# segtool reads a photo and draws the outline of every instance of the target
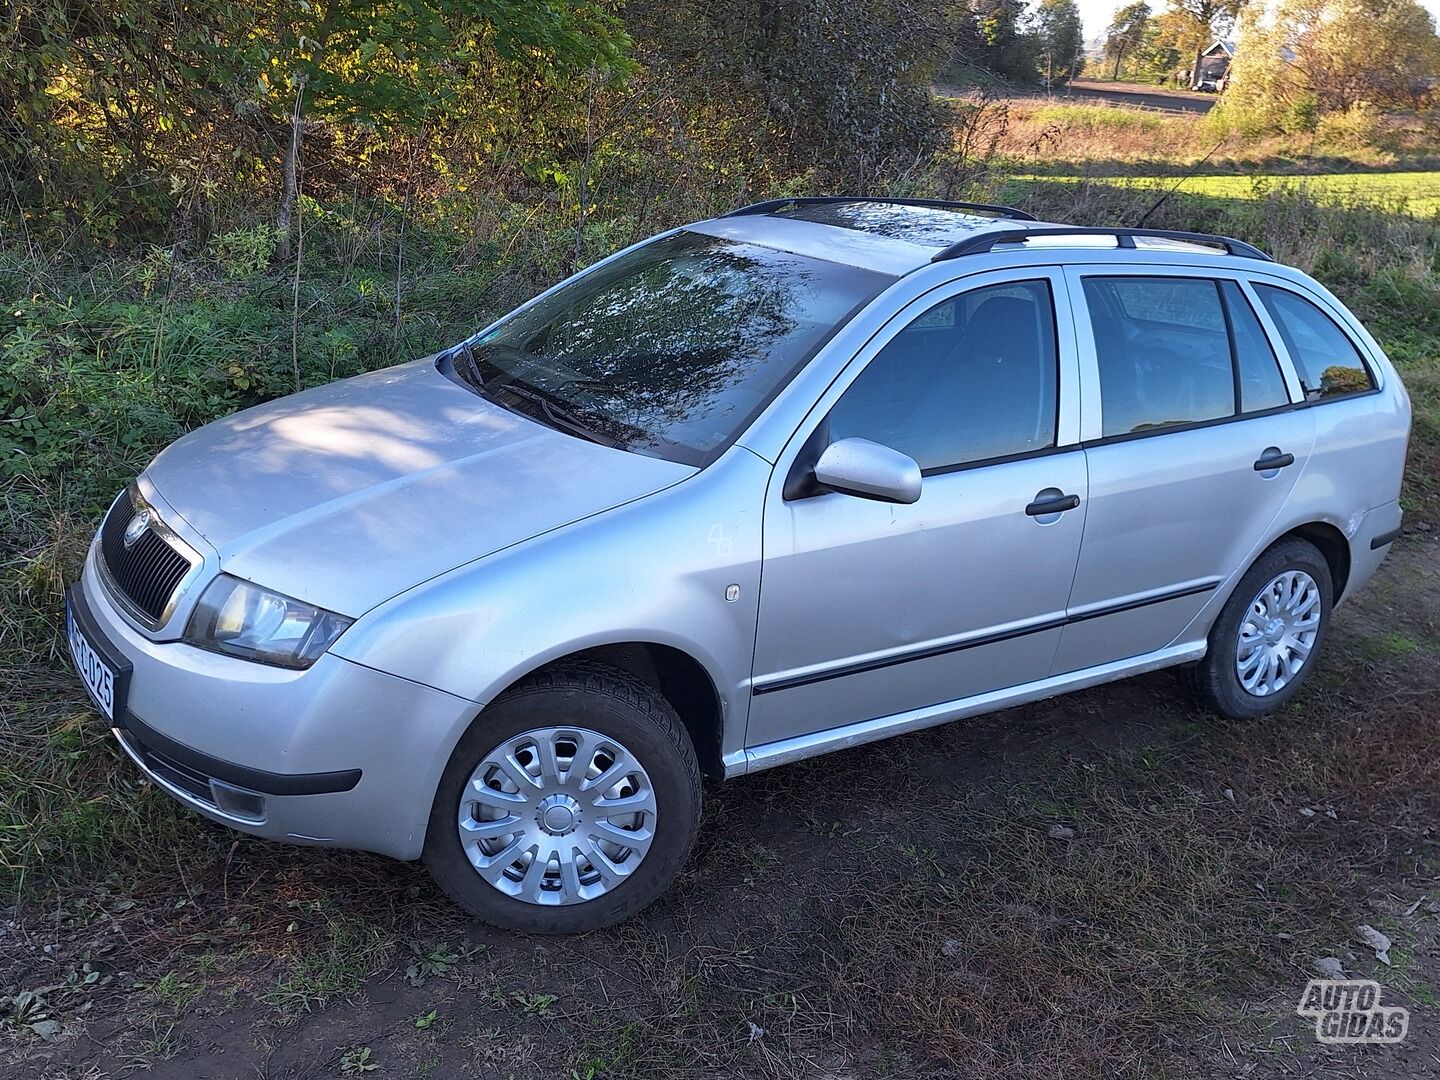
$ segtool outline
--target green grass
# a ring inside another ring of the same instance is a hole
[[[289,970],[261,995],[261,1000],[282,1017],[290,1018],[323,1006],[335,997],[354,994],[365,979],[392,950],[393,944],[381,928],[364,925],[361,920],[347,915],[323,913],[324,923],[312,940],[304,940],[289,963]]]
[[[1300,191],[1326,202],[1377,203],[1420,218],[1428,218],[1440,213],[1440,171],[1411,172],[1361,172],[1308,175],[1200,175],[1185,180],[1179,189],[1189,195],[1252,200],[1282,189]],[[1093,178],[1092,182],[1144,189],[1167,190],[1178,182],[1179,177],[1151,175],[1129,177]],[[1125,115],[1121,110],[1092,108],[1092,112]],[[1049,180],[1079,182],[1080,177],[1045,177]],[[1070,111],[1083,108],[1076,106],[1055,106],[1055,110]]]

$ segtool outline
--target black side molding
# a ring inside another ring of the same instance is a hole
[[[1398,527],[1385,533],[1378,535],[1371,540],[1370,545],[1370,550],[1377,550],[1390,544],[1400,536],[1401,532],[1401,528]]]
[[[144,746],[151,747],[182,765],[231,785],[270,795],[308,795],[344,792],[356,788],[363,772],[357,769],[312,773],[283,774],[256,769],[219,759],[178,742],[155,730],[127,710],[120,725]]]
[[[1218,579],[1143,598],[1110,605],[1066,617],[1047,619],[1004,631],[955,643],[923,647],[899,654],[867,661],[861,661],[813,674],[794,676],[752,689],[752,694],[758,696],[903,664],[999,643],[1032,634],[1061,629],[1068,625],[1213,591],[1221,584]]]

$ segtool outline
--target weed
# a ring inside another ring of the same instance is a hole
[[[120,1059],[123,1073],[149,1070],[154,1064],[173,1058],[184,1049],[184,1042],[173,1023],[161,1026],[159,1021],[151,1020],[143,1033],[138,1027],[133,1030]]]
[[[420,987],[428,978],[446,976],[458,965],[473,956],[479,949],[468,947],[456,950],[445,944],[427,945],[417,941],[410,941],[407,946],[413,959],[406,969],[406,980],[413,986]]]
[[[146,986],[151,997],[158,1004],[166,1006],[178,1012],[183,1012],[204,994],[204,988],[199,983],[178,972],[171,971],[164,974]]]
[[[374,1061],[371,1048],[367,1046],[350,1048],[342,1054],[339,1065],[341,1074],[347,1076],[355,1076],[377,1070],[380,1066]]]
[[[521,1009],[525,1015],[546,1016],[558,999],[556,995],[543,993],[522,992],[516,991],[509,996]]]

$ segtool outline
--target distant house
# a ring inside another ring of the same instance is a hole
[[[1220,92],[1226,84],[1231,63],[1235,55],[1235,47],[1234,42],[1218,39],[1201,54],[1190,81],[1190,89],[1216,93]]]

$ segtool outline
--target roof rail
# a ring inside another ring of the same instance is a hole
[[[722,217],[745,216],[767,214],[789,206],[816,205],[855,202],[924,207],[961,211],[972,211],[993,214],[999,217],[1025,221],[1036,221],[1033,216],[1019,209],[1002,205],[929,199],[898,198],[863,196],[823,196],[819,197],[793,197],[768,200],[741,207],[726,213]]]
[[[998,244],[1022,242],[1035,237],[1105,236],[1114,237],[1119,248],[1136,249],[1135,238],[1166,239],[1220,248],[1228,255],[1274,262],[1268,254],[1245,242],[1224,236],[1166,229],[1048,226],[1038,228],[997,230],[973,235],[937,253],[930,261],[937,262],[969,255],[990,252]]]

